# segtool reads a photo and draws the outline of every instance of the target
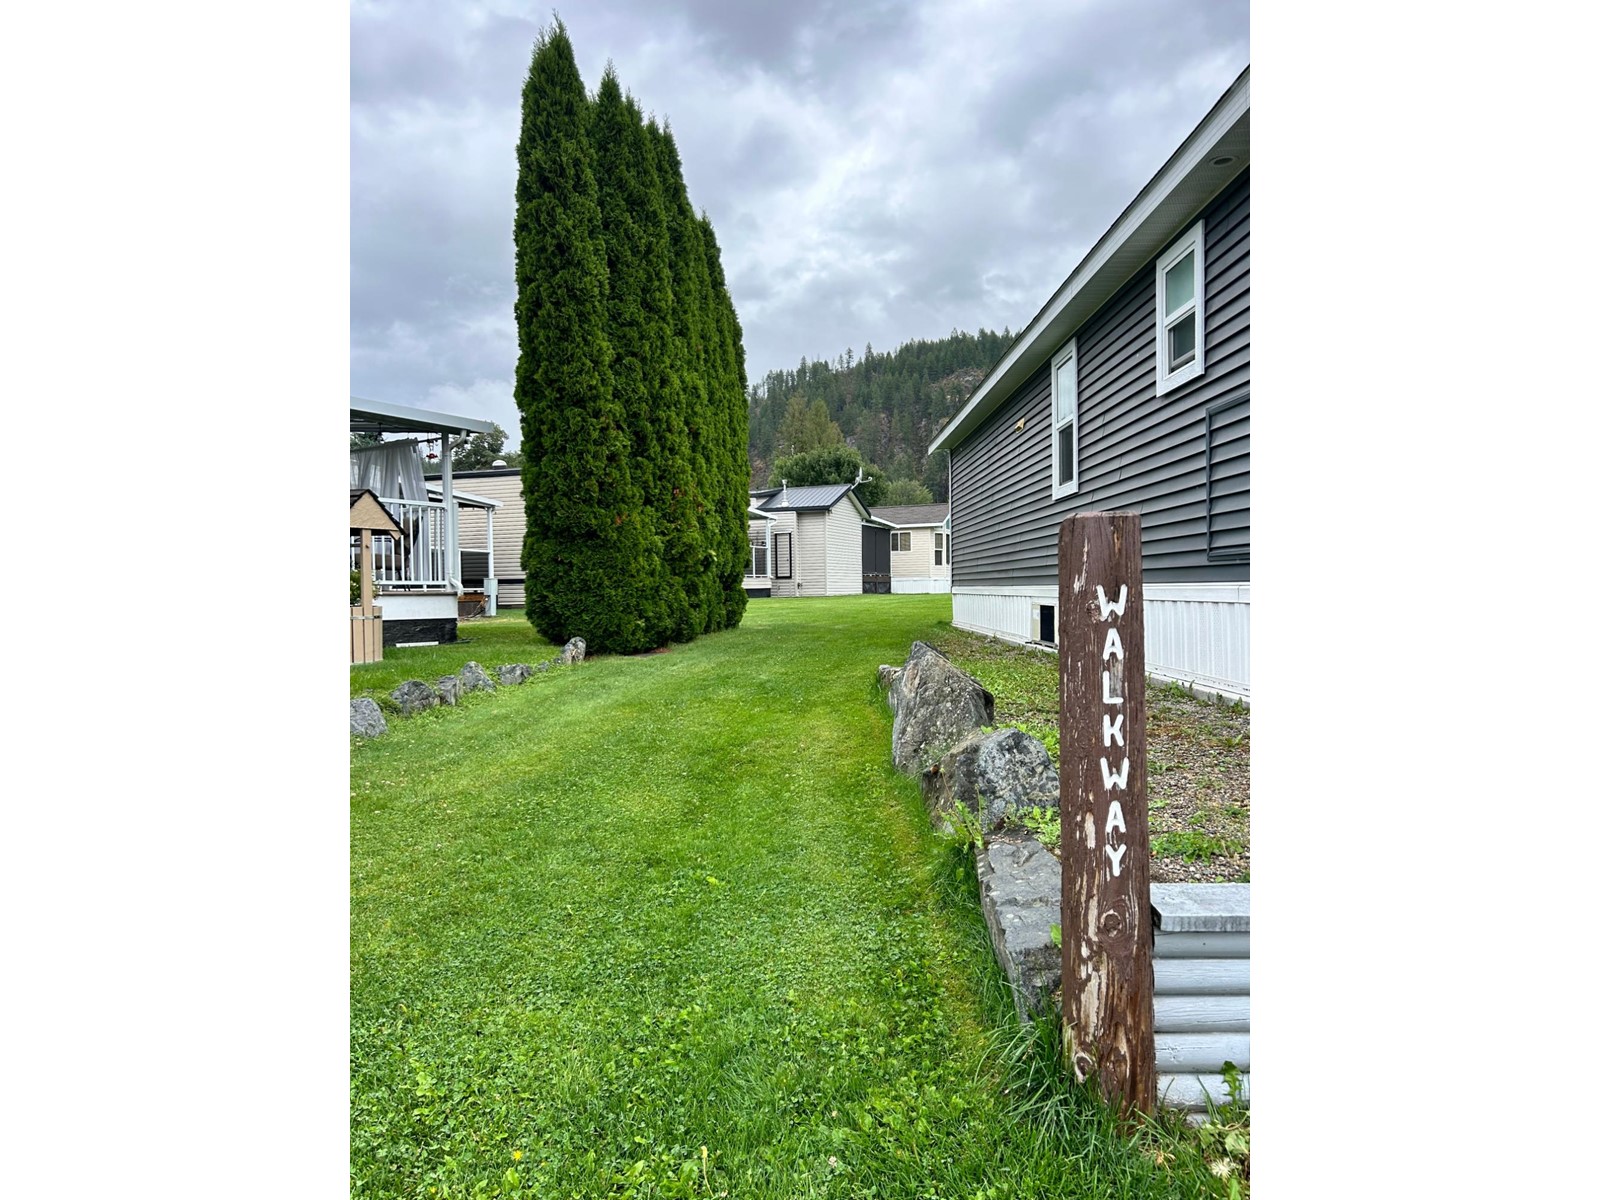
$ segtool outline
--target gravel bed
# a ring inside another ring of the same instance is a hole
[[[1249,709],[1243,705],[1221,703],[1195,697],[1180,686],[1150,680],[1147,687],[1147,785],[1152,853],[1151,882],[1248,882],[1250,867]],[[995,694],[997,726],[1015,726],[1042,740],[1059,766],[1058,741],[1059,696],[1057,658],[1051,653],[952,629],[932,641],[935,646]]]

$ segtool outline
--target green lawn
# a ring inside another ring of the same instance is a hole
[[[932,834],[916,787],[889,764],[890,715],[874,684],[877,664],[902,661],[912,639],[949,631],[948,595],[753,601],[742,626],[657,655],[599,658],[409,719],[390,719],[390,735],[351,747],[351,1171],[354,1196],[747,1197],[1137,1197],[1229,1194],[1183,1147],[1113,1137],[1101,1110],[1069,1092],[1046,1127],[1019,1116],[1020,1076],[994,1047],[1016,1041],[1015,1022],[959,849]],[[462,626],[471,645],[387,652],[386,663],[352,669],[352,690],[380,694],[409,676],[431,679],[463,662],[536,662],[554,654],[516,615]]]

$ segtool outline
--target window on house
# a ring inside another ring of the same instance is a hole
[[[946,534],[936,531],[933,535],[933,566],[944,566],[945,558]]]
[[[891,551],[896,552],[905,552],[911,550],[911,531],[892,531],[891,536]]]
[[[1203,222],[1198,222],[1158,259],[1156,282],[1158,329],[1156,390],[1159,395],[1203,373],[1205,341]]]
[[[793,559],[792,532],[782,532],[774,534],[773,543],[773,577],[780,580],[789,580],[793,578]]]
[[[767,547],[763,539],[761,543],[750,542],[750,559],[747,564],[745,573],[747,577],[765,577],[768,573]]]
[[[1076,342],[1073,338],[1055,357],[1052,364],[1051,384],[1053,425],[1052,446],[1052,496],[1058,499],[1078,491],[1078,396]]]

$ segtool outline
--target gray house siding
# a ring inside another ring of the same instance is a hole
[[[1155,264],[1153,260],[1078,329],[1080,490],[1058,502],[1051,498],[1051,419],[1048,363],[1027,380],[952,455],[953,584],[958,588],[1054,585],[1057,579],[1056,546],[1059,522],[1074,511],[1132,509],[1143,513],[1144,575],[1150,583],[1248,582],[1249,230],[1248,170],[1205,207],[1206,369],[1201,376],[1160,397],[1156,393]]]

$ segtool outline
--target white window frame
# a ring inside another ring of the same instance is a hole
[[[946,535],[940,531],[935,530],[933,534],[933,566],[938,567],[944,566],[945,545]]]
[[[1203,374],[1205,369],[1205,266],[1203,221],[1198,221],[1159,258],[1156,273],[1157,395],[1161,395]],[[1194,296],[1192,301],[1170,317],[1166,316],[1166,279],[1168,270],[1192,250],[1194,257]],[[1195,354],[1189,362],[1173,371],[1169,364],[1169,329],[1192,312],[1195,317]]]
[[[909,553],[912,547],[911,540],[911,531],[903,530],[891,531],[891,553]]]
[[[1079,449],[1081,422],[1079,415],[1078,363],[1076,341],[1073,337],[1052,359],[1050,379],[1051,401],[1051,486],[1053,499],[1061,499],[1079,491]],[[1070,421],[1071,427],[1071,476],[1064,481],[1060,458],[1061,432]],[[1071,391],[1070,396],[1064,393],[1059,384],[1065,369],[1070,369]]]

